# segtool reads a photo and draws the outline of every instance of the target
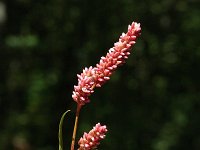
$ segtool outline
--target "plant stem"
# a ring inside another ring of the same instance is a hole
[[[73,133],[71,145],[71,150],[74,150],[75,140],[77,128],[79,115],[81,107],[81,105],[77,104],[76,116],[75,121]]]

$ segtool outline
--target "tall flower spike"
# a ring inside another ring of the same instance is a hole
[[[107,129],[105,125],[103,126],[102,127],[100,123],[98,123],[97,125],[96,123],[96,127],[95,125],[92,130],[88,133],[84,133],[83,137],[81,137],[78,143],[80,147],[79,148],[78,150],[91,150],[97,148],[97,147],[100,143],[100,139],[101,140],[105,138],[105,134],[107,131]]]
[[[96,64],[96,67],[85,68],[81,74],[76,76],[78,76],[78,85],[74,87],[73,95],[72,96],[75,101],[80,105],[84,105],[89,102],[90,102],[89,97],[94,91],[95,86],[96,87],[101,87],[106,81],[110,79],[110,77],[117,67],[123,64],[130,54],[131,48],[134,45],[137,38],[141,33],[141,28],[139,23],[133,22],[132,24],[128,26],[128,30],[127,33],[122,33],[122,34],[119,39],[119,41],[115,43],[113,47],[109,49],[109,51],[104,58],[102,56],[98,64]]]

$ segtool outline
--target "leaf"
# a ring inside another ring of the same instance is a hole
[[[68,111],[64,112],[60,120],[59,127],[58,137],[59,141],[59,150],[63,150],[63,140],[62,136],[63,138],[62,134],[62,130],[63,122],[65,115],[71,110],[66,110]]]

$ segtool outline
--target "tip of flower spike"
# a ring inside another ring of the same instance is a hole
[[[140,23],[134,22],[132,22],[132,24],[128,26],[128,32],[131,32],[127,34],[129,34],[133,32],[135,32],[133,33],[137,36],[141,34],[141,32],[140,34],[141,30]]]
[[[135,28],[140,30],[141,29],[140,24],[141,23],[135,23]]]

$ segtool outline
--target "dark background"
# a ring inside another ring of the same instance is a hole
[[[63,112],[68,109],[72,110],[65,119],[64,128],[64,147],[69,150],[76,107],[76,103],[71,98],[73,86],[77,84],[76,74],[81,72],[84,67],[94,66],[99,60],[118,39],[122,32],[126,32],[128,24],[134,21],[140,22],[142,27],[142,35],[137,41],[126,64],[114,73],[110,81],[101,88],[95,89],[95,93],[91,97],[91,103],[85,105],[81,111],[77,140],[81,137],[84,131],[88,132],[96,123],[106,124],[109,131],[99,148],[101,150],[200,150],[200,144],[200,37],[200,2],[196,0],[106,0],[5,0],[0,2],[0,150],[53,150],[58,149],[58,143],[57,136],[59,120]]]

